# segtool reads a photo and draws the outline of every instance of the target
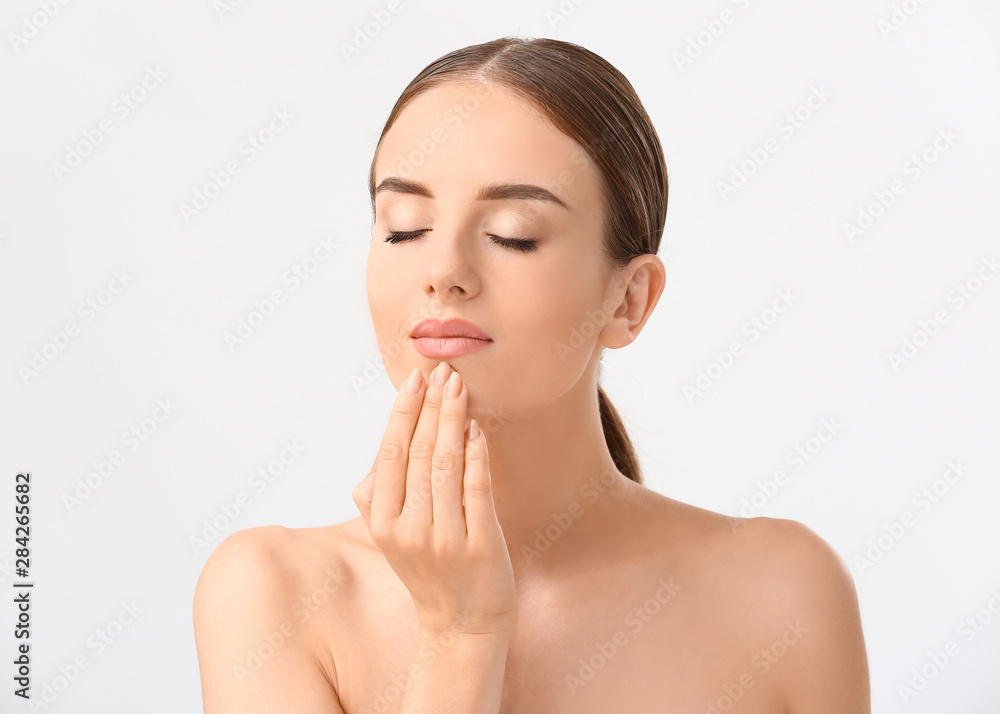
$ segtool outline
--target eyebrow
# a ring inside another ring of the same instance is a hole
[[[566,203],[554,194],[539,186],[531,184],[505,183],[493,183],[481,187],[475,200],[502,200],[507,199],[538,200],[554,203],[571,212],[573,211]],[[374,190],[375,195],[383,191],[391,191],[434,199],[434,195],[426,184],[391,176],[384,179]]]

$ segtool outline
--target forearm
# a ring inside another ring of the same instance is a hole
[[[421,628],[398,714],[498,714],[510,637],[510,630],[486,634],[433,634]]]

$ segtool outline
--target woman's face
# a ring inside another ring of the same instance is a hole
[[[561,132],[524,100],[500,86],[450,83],[421,93],[404,109],[384,137],[375,162],[376,217],[367,268],[367,288],[370,311],[387,372],[397,390],[415,366],[426,376],[444,358],[466,381],[469,391],[469,415],[485,424],[552,401],[574,386],[597,353],[600,329],[615,305],[604,302],[609,289],[602,245],[603,202],[598,171],[580,144]],[[455,317],[473,322],[493,340],[476,352],[450,357],[426,357],[418,351],[410,332],[424,319],[443,320]],[[523,184],[538,188],[481,197],[479,192],[500,184]],[[537,242],[531,251],[500,243],[492,236]],[[423,231],[392,244],[384,240],[391,232]]]

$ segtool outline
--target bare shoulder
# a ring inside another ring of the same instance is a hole
[[[867,714],[871,713],[868,664],[855,585],[845,559],[825,540],[809,527],[795,520],[763,517],[744,519],[703,511],[704,526],[714,535],[706,540],[712,556],[706,560],[715,571],[716,582],[728,584],[731,611],[738,614],[749,639],[748,647],[780,693],[787,714],[805,712]]]
[[[793,520],[765,518],[747,520],[738,537],[748,551],[753,553],[769,583],[766,590],[772,601],[767,611],[771,621],[784,623],[782,644],[793,639],[795,656],[786,658],[781,668],[775,670],[783,686],[788,714],[803,712],[869,714],[871,710],[869,672],[857,592],[847,564],[832,546],[804,524]]]
[[[310,634],[307,615],[314,615],[302,599],[322,581],[324,570],[314,567],[321,561],[334,580],[328,587],[327,603],[346,576],[341,563],[334,557],[325,559],[314,529],[289,529],[276,525],[239,530],[222,541],[208,558],[195,589],[193,607],[194,628],[206,713],[285,711],[293,703],[295,711],[341,711],[336,694],[336,676],[331,659]],[[324,555],[335,555],[335,548]]]
[[[635,491],[656,531],[641,534],[648,547],[661,549],[680,582],[686,583],[693,597],[689,621],[701,623],[698,635],[706,650],[715,653],[736,676],[746,675],[768,690],[768,701],[786,714],[870,714],[870,688],[868,666],[857,593],[846,561],[826,540],[800,521],[770,517],[738,518],[700,508],[640,489]]]
[[[845,561],[831,545],[805,524],[795,520],[764,517],[747,519],[718,515],[718,535],[716,547],[729,550],[731,555],[746,563],[750,570],[759,574],[759,584],[773,588],[768,594],[788,606],[798,599],[814,603],[817,597],[827,601],[834,599],[843,604],[844,597],[855,598],[853,581]]]
[[[747,596],[756,594],[781,607],[801,606],[805,603],[837,605],[841,608],[857,605],[855,589],[847,564],[832,546],[806,525],[794,520],[764,517],[738,518],[690,505],[651,491],[644,498],[653,520],[665,525],[663,531],[681,560],[698,567],[705,576],[717,582],[731,577],[731,583],[748,586],[741,591]]]

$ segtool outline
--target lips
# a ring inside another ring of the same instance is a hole
[[[416,338],[428,337],[436,338],[462,337],[492,342],[492,340],[483,330],[473,323],[459,318],[450,318],[442,321],[430,319],[424,320],[417,324],[411,333],[411,337]]]

